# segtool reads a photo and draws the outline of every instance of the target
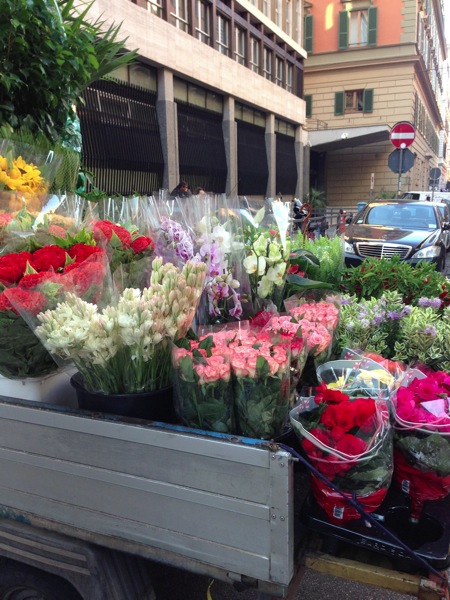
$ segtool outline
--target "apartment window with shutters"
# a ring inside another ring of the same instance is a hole
[[[236,26],[235,33],[235,57],[237,62],[243,65],[245,65],[246,54],[245,50],[246,42],[245,31]]]
[[[341,11],[339,14],[339,36],[338,45],[341,50],[349,48],[372,46],[376,46],[377,42],[377,31],[378,11],[378,7],[371,7],[364,10]]]
[[[188,0],[170,0],[170,22],[178,28],[188,33]]]
[[[259,73],[260,69],[260,43],[258,39],[250,35],[250,67],[253,72]]]
[[[196,5],[196,37],[201,41],[206,44],[210,45],[211,41],[210,21],[211,15],[211,5],[202,1],[203,0],[197,0]]]
[[[277,86],[283,87],[283,72],[284,62],[282,58],[276,57],[275,60],[275,82]]]
[[[272,57],[273,59],[272,51],[270,50],[266,47],[264,47],[263,56],[264,56],[263,69],[263,74],[266,79],[271,80],[272,80]]]
[[[337,92],[335,95],[335,116],[360,112],[365,113],[369,113],[373,112],[373,101],[374,89],[366,89],[364,90],[351,90],[343,92]]]
[[[295,0],[295,40],[299,45],[303,42],[302,38],[303,34],[302,20],[303,16],[302,4],[302,0]]]
[[[303,45],[306,52],[311,53],[313,52],[313,15],[305,15],[304,20],[304,36]]]
[[[311,118],[312,116],[312,95],[305,95],[304,98],[306,107],[305,105],[305,107],[306,115],[305,113],[306,118]]]
[[[217,50],[224,55],[229,56],[230,52],[229,43],[229,36],[230,24],[228,19],[221,15],[217,13],[216,22],[216,42]]]
[[[286,90],[291,93],[293,92],[293,77],[294,69],[292,64],[287,63],[286,66]]]

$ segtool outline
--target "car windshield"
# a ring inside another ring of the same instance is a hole
[[[391,204],[372,207],[366,215],[365,224],[393,227],[399,227],[409,229],[434,229],[437,227],[436,214],[433,206],[429,206],[411,203],[402,205],[396,204]]]

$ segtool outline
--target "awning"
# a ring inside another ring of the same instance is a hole
[[[347,128],[325,129],[310,131],[308,133],[309,140],[312,150],[322,152],[339,150],[369,144],[387,141],[390,139],[390,128],[386,125],[380,126],[352,127]]]

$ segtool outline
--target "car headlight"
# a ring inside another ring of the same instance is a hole
[[[355,254],[355,251],[353,245],[344,239],[344,252],[352,254]]]
[[[416,252],[412,257],[413,258],[423,259],[436,257],[440,256],[441,252],[442,252],[441,248],[438,246],[429,246],[427,247],[422,249]]]

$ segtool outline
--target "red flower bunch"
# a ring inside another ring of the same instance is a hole
[[[430,430],[450,431],[450,375],[442,371],[437,372],[431,372],[423,379],[416,378],[407,386],[399,387],[396,393],[394,402],[397,418],[402,425],[424,427]]]
[[[24,274],[28,262],[31,258],[32,254],[29,252],[22,252],[18,253],[11,253],[0,257],[0,283],[6,286],[9,286],[18,283]]]
[[[7,295],[4,293],[0,294],[0,311],[11,311],[19,315],[19,309],[23,310],[29,314],[35,316],[44,310],[47,302],[46,296],[40,292],[17,287],[8,290]]]
[[[303,449],[311,463],[317,470],[347,495],[355,495],[369,513],[377,509],[384,498],[391,481],[393,469],[392,454],[392,440],[388,411],[373,398],[351,398],[340,390],[330,389],[323,383],[316,389],[317,393],[314,398],[304,399],[291,413],[291,422]],[[317,501],[333,522],[359,518],[359,513],[347,504],[344,498],[319,479],[317,475],[312,475],[312,490]]]
[[[131,247],[132,238],[131,233],[126,229],[107,220],[94,221],[93,228],[93,235],[97,243],[102,243],[103,240],[110,242],[114,234],[119,238],[123,248]]]
[[[131,247],[135,254],[139,254],[147,250],[153,252],[155,245],[153,241],[150,237],[144,235],[140,235],[134,239],[131,243]]]
[[[35,251],[30,258],[29,262],[31,267],[37,272],[48,271],[53,271],[57,272],[62,270],[66,264],[67,256],[66,251],[58,245],[49,245]]]

